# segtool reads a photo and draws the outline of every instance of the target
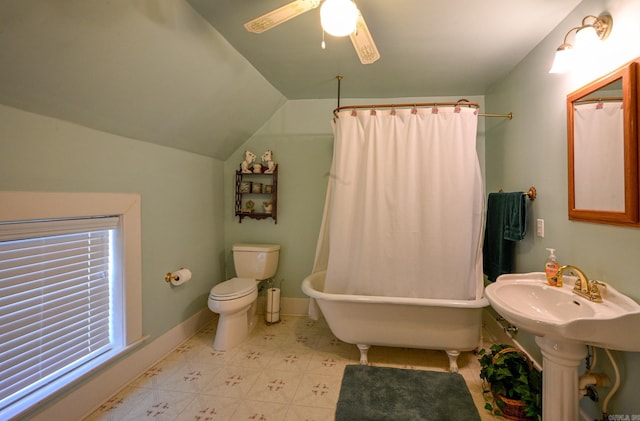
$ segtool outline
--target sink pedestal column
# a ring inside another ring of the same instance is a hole
[[[586,345],[573,342],[564,341],[546,337],[536,337],[535,341],[540,347],[543,358],[543,374],[542,421],[549,421],[556,420],[579,421],[579,382],[578,369],[582,361],[587,355],[587,349]]]

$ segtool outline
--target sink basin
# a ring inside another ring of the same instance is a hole
[[[503,275],[485,289],[485,294],[494,309],[508,321],[521,329],[536,335],[535,343],[540,347],[543,360],[542,420],[558,419],[560,413],[563,420],[579,420],[578,369],[587,352],[587,345],[632,352],[640,352],[640,337],[637,333],[637,327],[640,323],[640,305],[610,286],[599,288],[603,299],[602,303],[593,302],[574,293],[575,277],[563,276],[564,283],[563,287],[548,286],[544,272]]]
[[[630,298],[622,294],[610,286],[600,288],[603,299],[603,303],[595,303],[572,292],[576,277],[564,275],[564,287],[554,287],[547,284],[545,274],[540,272],[521,274],[509,274],[498,277],[497,281],[486,288],[485,293],[493,308],[508,321],[519,328],[541,337],[551,337],[563,340],[567,340],[610,349],[636,352],[640,351],[640,335],[637,335],[637,328],[640,324],[640,305]]]

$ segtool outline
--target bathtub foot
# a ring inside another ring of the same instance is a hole
[[[449,359],[450,367],[449,366],[449,371],[453,373],[457,373],[458,371],[457,359],[460,354],[460,351],[454,350],[446,350],[446,353]]]
[[[368,365],[368,358],[367,354],[370,347],[369,345],[361,344],[357,344],[357,346],[360,352],[360,365]]]

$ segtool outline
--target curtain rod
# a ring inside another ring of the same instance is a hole
[[[378,104],[360,105],[338,106],[333,112],[335,116],[339,111],[351,109],[363,109],[370,108],[374,109],[387,108],[403,108],[447,106],[463,106],[479,108],[479,104],[466,101],[460,101],[456,102],[418,103],[396,104]],[[478,116],[487,117],[502,117],[510,120],[514,117],[512,113],[504,114],[499,114],[479,113]]]
[[[420,103],[394,104],[380,104],[360,105],[340,106],[341,90],[341,80],[344,78],[340,75],[336,75],[338,83],[337,107],[332,111],[335,116],[339,111],[347,109],[380,108],[405,108],[445,106],[465,106],[479,108],[479,104],[462,99],[456,102]],[[504,114],[480,113],[477,116],[486,117],[502,117],[511,120],[513,119],[513,113]]]
[[[580,99],[573,102],[576,104],[595,102],[616,102],[621,101],[624,99],[621,97],[600,97],[598,98],[588,98]]]

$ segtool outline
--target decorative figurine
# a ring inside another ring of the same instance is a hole
[[[244,208],[243,212],[248,213],[253,213],[255,204],[253,201],[249,200],[250,201],[247,201],[245,205],[245,210]]]
[[[256,159],[256,155],[247,149],[244,153],[244,160],[241,164],[241,169],[242,173],[252,173],[252,164],[255,160]]]
[[[243,181],[240,183],[239,192],[240,193],[245,194],[251,192],[251,182],[247,181]]]
[[[273,205],[272,202],[268,201],[270,202],[263,202],[264,212],[267,213],[272,213],[272,209]]]
[[[264,171],[264,173],[271,174],[275,171],[276,165],[276,164],[273,160],[272,155],[272,151],[270,150],[265,151],[262,156],[262,160],[263,164],[268,168]]]
[[[262,183],[254,183],[256,182],[252,183],[252,188],[251,192],[255,194],[261,194],[262,192]]]

